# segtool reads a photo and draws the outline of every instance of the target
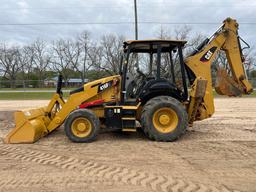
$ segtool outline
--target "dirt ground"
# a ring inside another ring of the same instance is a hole
[[[142,192],[155,191],[160,192],[164,191],[191,192],[199,191],[216,192],[242,191],[255,192],[256,188],[256,98],[219,98],[215,100],[216,112],[212,118],[200,122],[196,122],[178,142],[166,143],[149,141],[141,132],[128,134],[114,133],[105,133],[100,135],[97,141],[87,144],[76,144],[69,141],[61,128],[34,144],[7,145],[0,142],[0,191],[76,191],[80,190],[88,192],[103,191],[111,192],[128,191]],[[0,101],[0,137],[3,138],[14,125],[12,118],[12,112],[3,111],[35,107],[47,104],[47,101]]]

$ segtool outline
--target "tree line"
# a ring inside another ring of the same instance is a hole
[[[115,35],[112,34],[103,36],[100,42],[94,42],[90,39],[90,35],[88,31],[84,31],[76,37],[68,39],[59,39],[50,43],[41,39],[38,39],[28,45],[20,46],[3,43],[0,44],[0,72],[3,80],[8,80],[11,82],[11,86],[14,87],[16,80],[20,79],[25,80],[38,80],[42,82],[46,79],[54,76],[58,73],[62,73],[64,81],[66,81],[70,78],[73,77],[81,78],[83,81],[87,78],[85,74],[91,71],[98,72],[97,75],[104,76],[107,72],[117,73],[118,64],[121,56],[121,49],[124,38],[123,36]]]
[[[89,31],[84,31],[73,38],[65,39],[61,38],[52,42],[48,42],[42,39],[38,39],[27,45],[19,46],[6,43],[0,43],[0,75],[1,80],[6,80],[10,81],[10,86],[15,88],[17,80],[38,80],[35,86],[42,87],[45,79],[54,77],[59,73],[62,73],[64,82],[66,82],[71,78],[80,78],[83,82],[87,79],[92,80],[118,73],[122,52],[122,47],[125,37],[121,35],[109,34],[102,36],[99,41],[92,41]],[[185,50],[185,55],[193,50],[205,37],[201,34],[192,35],[192,30],[188,27],[177,28],[173,31],[169,31],[161,27],[156,34],[156,38],[165,39],[169,39],[188,40]],[[248,63],[247,69],[253,69],[252,65],[255,61],[255,56],[250,52],[247,59]],[[226,63],[225,57],[220,54],[219,55],[216,61],[222,60],[221,62]]]

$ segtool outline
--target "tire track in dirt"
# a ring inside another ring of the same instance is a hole
[[[78,182],[80,187],[85,187],[90,188],[90,185],[93,183],[104,185],[112,186],[114,182],[102,180],[98,178],[82,177],[80,177],[76,175],[71,176],[69,175],[63,175],[63,173],[59,173],[59,174],[53,176],[45,175],[40,175],[36,174],[19,176],[8,176],[2,180],[0,182],[0,189],[4,190],[5,189],[18,189],[23,187],[27,188],[28,187],[35,187],[48,186],[50,187],[54,185],[61,185],[61,186],[66,188],[71,187],[77,184]]]
[[[254,159],[256,158],[256,154],[251,152],[249,149],[243,146],[232,142],[228,142],[228,144],[223,142],[216,142],[212,143],[206,143],[208,144],[202,143],[202,151],[206,151],[209,155],[209,153],[218,154],[224,156],[228,156],[238,159]]]
[[[173,143],[172,147],[163,145],[156,144],[154,143],[150,145],[160,150],[169,150],[174,149],[176,145],[180,148],[180,153],[184,153],[185,154],[192,150],[197,150],[201,152],[201,153],[219,155],[222,157],[227,157],[238,159],[252,159],[252,160],[256,158],[256,153],[252,152],[248,147],[235,141],[231,141],[225,142],[221,141],[217,142],[209,141],[206,140],[202,142],[198,142],[201,144],[197,144],[193,143],[193,144],[189,146],[185,144],[179,143],[175,145]],[[179,154],[175,154],[175,155],[179,157]]]
[[[162,176],[145,172],[140,170],[131,169],[124,167],[118,167],[106,165],[92,161],[88,161],[75,158],[58,155],[53,155],[53,154],[23,149],[11,146],[1,146],[0,152],[2,156],[6,156],[10,158],[46,165],[51,165],[63,169],[78,171],[83,174],[89,175],[92,178],[98,178],[115,183],[119,183],[138,186],[142,187],[146,187],[154,191],[163,192],[178,192],[182,191],[193,192],[219,192],[223,191],[228,192],[234,191],[222,186],[208,186],[190,181],[183,180],[174,178],[169,176]],[[0,184],[0,188],[6,185],[1,183]],[[15,181],[17,186],[21,183]],[[40,182],[40,180],[32,181],[35,182]]]

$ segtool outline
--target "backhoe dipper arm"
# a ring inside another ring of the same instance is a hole
[[[243,94],[248,94],[252,92],[252,87],[247,78],[243,65],[244,59],[241,48],[238,33],[238,24],[235,19],[227,18],[223,23],[223,24],[210,38],[205,40],[201,45],[199,45],[198,49],[189,56],[185,61],[187,68],[188,74],[192,88],[190,92],[190,101],[188,106],[189,120],[191,125],[195,120],[201,120],[210,117],[214,112],[214,107],[212,85],[211,69],[211,65],[217,54],[222,49],[226,54],[227,60],[230,67],[232,74],[231,78],[226,71],[221,73],[224,77],[220,81],[221,86],[216,91],[222,95],[237,96]]]

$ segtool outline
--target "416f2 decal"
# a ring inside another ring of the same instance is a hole
[[[110,81],[109,81],[105,83],[99,85],[98,89],[98,93],[105,90],[106,89],[112,86],[113,82],[112,80]]]

